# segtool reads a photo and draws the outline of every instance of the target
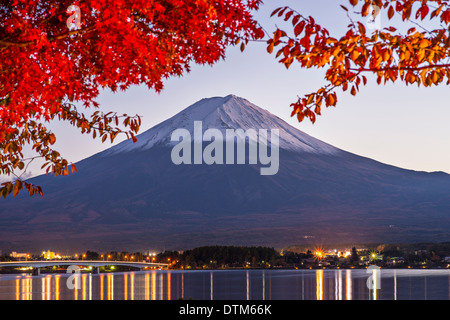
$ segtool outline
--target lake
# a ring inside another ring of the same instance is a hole
[[[450,270],[381,269],[377,271],[361,269],[316,270],[259,270],[195,270],[191,271],[165,270],[92,274],[88,273],[76,274],[44,274],[36,277],[26,274],[0,274],[0,300],[172,300],[183,299],[206,300],[450,300]]]

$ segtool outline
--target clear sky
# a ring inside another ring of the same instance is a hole
[[[191,72],[182,77],[167,80],[163,91],[159,94],[144,87],[134,87],[127,91],[115,94],[103,92],[99,100],[102,110],[142,115],[142,132],[177,113],[202,98],[232,94],[242,97],[278,116],[304,132],[344,150],[389,164],[413,170],[450,172],[450,107],[448,101],[449,87],[444,85],[432,88],[419,88],[415,86],[406,86],[400,83],[377,86],[374,77],[369,76],[369,84],[355,97],[338,90],[338,104],[336,108],[327,108],[314,125],[306,121],[299,123],[292,117],[290,103],[296,101],[297,97],[315,91],[325,83],[323,70],[304,70],[293,64],[289,70],[277,62],[274,55],[267,54],[265,43],[251,43],[242,54],[237,46],[229,48],[225,59],[212,66],[193,66]],[[269,18],[271,11],[279,6],[289,5],[305,15],[311,15],[336,36],[342,35],[349,21],[339,4],[350,6],[348,1],[326,0],[267,1],[256,15],[265,28],[270,30],[276,24],[282,24],[279,19]],[[57,135],[56,149],[70,161],[76,162],[112,146],[109,142],[104,143],[80,134],[78,130],[63,123],[53,123],[49,126]],[[389,25],[387,18],[381,17],[382,27]],[[117,139],[115,144],[123,140]]]

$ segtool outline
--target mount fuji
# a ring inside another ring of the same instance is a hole
[[[442,172],[418,172],[387,165],[340,149],[314,138],[291,126],[279,118],[240,97],[230,96],[202,99],[174,116],[137,136],[138,142],[125,141],[77,163],[77,173],[64,177],[40,176],[29,180],[43,187],[44,197],[30,197],[24,195],[0,201],[0,248],[9,248],[41,251],[48,248],[55,250],[115,250],[186,249],[202,245],[256,245],[277,247],[305,243],[344,243],[450,241],[450,175]],[[202,121],[203,130],[216,129],[223,133],[230,129],[279,130],[279,169],[276,175],[260,176],[260,165],[246,163],[231,165],[184,164],[176,165],[171,161],[171,153],[177,142],[172,141],[171,136],[174,130],[182,128],[194,134],[194,121]]]

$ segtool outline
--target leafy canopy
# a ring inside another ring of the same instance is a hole
[[[250,12],[258,8],[261,0],[138,0],[128,1],[124,0],[108,1],[104,0],[58,1],[15,0],[0,2],[0,174],[16,176],[15,182],[4,183],[0,193],[5,197],[12,192],[15,196],[25,186],[31,194],[42,193],[41,189],[25,181],[15,172],[26,169],[28,164],[36,158],[44,158],[43,169],[56,175],[66,175],[77,169],[52,148],[57,137],[44,126],[50,120],[62,120],[96,138],[114,140],[119,133],[124,133],[133,141],[141,123],[139,116],[132,117],[111,112],[104,114],[98,111],[87,117],[77,109],[76,104],[86,108],[97,108],[96,100],[101,89],[126,90],[132,85],[144,85],[157,91],[163,89],[163,79],[188,73],[191,63],[212,64],[223,58],[226,47],[242,39],[246,41],[262,35]],[[36,156],[24,160],[23,151],[24,145],[30,145]]]
[[[374,75],[378,84],[401,81],[408,85],[413,84],[427,87],[443,83],[450,84],[450,64],[448,60],[450,55],[450,8],[449,1],[441,0],[349,0],[350,9],[343,5],[342,9],[346,11],[350,22],[344,35],[339,38],[332,37],[327,29],[317,23],[313,17],[306,17],[290,7],[279,7],[271,15],[292,22],[292,30],[291,35],[278,27],[267,43],[267,51],[272,54],[276,48],[276,58],[288,68],[297,63],[301,68],[325,68],[325,85],[314,92],[305,95],[292,104],[292,116],[296,116],[300,122],[307,118],[314,123],[324,107],[336,106],[338,88],[356,95],[362,86],[367,84],[367,74]],[[404,25],[408,23],[412,26],[403,33],[393,26],[381,25],[381,29],[368,30],[366,23],[353,20],[350,14],[353,10],[362,18],[379,14],[383,16],[383,22],[399,17]],[[430,23],[437,28],[430,31],[422,25],[425,22]]]
[[[224,57],[225,47],[240,44],[242,52],[249,40],[266,42],[268,54],[273,54],[287,68],[296,65],[302,68],[325,69],[325,84],[316,91],[305,95],[292,104],[292,115],[302,121],[306,118],[314,123],[324,107],[337,106],[337,89],[356,95],[362,86],[367,84],[367,75],[374,75],[378,84],[397,81],[426,87],[450,82],[450,1],[440,0],[342,0],[341,8],[347,12],[349,22],[346,32],[339,38],[334,37],[312,17],[308,17],[289,7],[280,7],[271,14],[276,19],[281,19],[288,23],[289,31],[278,28],[270,34],[258,26],[251,13],[261,5],[261,0],[139,0],[133,1],[117,0],[55,1],[16,0],[2,2],[0,8],[0,174],[16,176],[15,182],[4,183],[0,193],[5,197],[11,193],[15,195],[25,186],[31,194],[42,193],[41,189],[25,181],[14,172],[25,170],[27,165],[36,158],[43,158],[46,162],[42,167],[56,175],[66,175],[77,169],[52,148],[57,137],[44,126],[46,122],[55,119],[63,120],[96,138],[113,140],[122,132],[134,141],[141,123],[139,116],[132,117],[111,112],[104,114],[98,111],[87,117],[76,109],[76,104],[86,108],[97,108],[96,100],[101,89],[126,90],[132,85],[143,85],[160,92],[165,78],[184,75],[192,63],[212,64]],[[367,30],[365,23],[352,18],[351,12],[362,18],[380,14],[387,22],[397,16],[407,27],[403,33],[390,25],[376,30]],[[23,151],[24,145],[30,145],[37,156],[24,159]],[[68,27],[66,20],[79,12],[82,18],[75,22],[75,27]],[[430,22],[436,27],[429,31],[421,22]]]

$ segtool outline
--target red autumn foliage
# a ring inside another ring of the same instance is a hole
[[[89,119],[75,109],[75,104],[88,108],[97,106],[96,100],[101,89],[125,90],[134,85],[144,85],[157,91],[162,89],[164,79],[175,76],[182,76],[194,64],[212,64],[224,57],[226,47],[235,44],[238,39],[251,40],[262,34],[252,16],[252,10],[258,9],[261,0],[124,0],[108,1],[104,0],[60,1],[13,0],[1,2],[0,7],[0,132],[1,168],[0,173],[10,175],[17,169],[24,169],[22,149],[25,144],[30,144],[39,157],[46,159],[47,169],[55,174],[68,174],[70,164],[51,148],[57,138],[44,127],[47,120],[58,119],[65,120],[85,133],[90,133],[105,140],[108,135],[113,140],[118,133],[123,131],[118,128],[119,120],[130,129],[126,132],[132,139],[140,126],[139,117],[120,117],[112,113],[106,114],[96,113]],[[16,195],[23,185],[19,178],[15,184],[5,183],[0,192],[5,197],[12,192]],[[23,182],[31,194],[43,192]],[[68,25],[67,20],[75,18],[78,25]]]
[[[24,144],[30,144],[39,157],[44,158],[47,172],[65,175],[77,169],[52,148],[56,138],[45,126],[46,121],[53,119],[63,120],[104,141],[109,137],[112,141],[121,132],[134,140],[140,125],[140,117],[96,112],[88,118],[78,111],[75,104],[88,108],[97,106],[96,99],[101,89],[125,90],[134,85],[144,84],[155,91],[162,90],[164,78],[183,75],[193,63],[213,64],[223,57],[227,46],[241,43],[241,51],[249,41],[266,37],[268,53],[275,55],[286,68],[296,65],[302,68],[324,69],[326,84],[315,92],[305,95],[292,104],[292,115],[302,121],[306,118],[315,123],[323,108],[337,105],[337,88],[355,95],[368,81],[367,75],[374,75],[378,84],[400,81],[409,84],[428,86],[450,83],[450,4],[443,0],[348,0],[351,7],[341,6],[348,14],[349,22],[346,32],[338,38],[334,37],[312,17],[306,17],[296,10],[286,7],[277,8],[272,15],[292,24],[292,30],[277,29],[270,36],[259,28],[252,15],[252,10],[258,9],[261,0],[147,0],[125,1],[86,0],[77,2],[55,1],[13,0],[0,3],[0,84],[0,174],[14,175],[14,171],[26,168],[22,152]],[[379,29],[370,32],[362,22],[352,19],[351,11],[363,19],[377,12],[389,21],[395,18],[413,25],[402,33],[392,26],[384,25]],[[5,197],[11,193],[15,195],[25,186],[32,195],[43,191],[19,178],[14,182],[3,183],[0,193]],[[425,19],[437,27],[429,30],[420,25]],[[68,27],[66,21],[75,17],[75,27]],[[119,123],[129,130],[125,131],[119,128]]]

